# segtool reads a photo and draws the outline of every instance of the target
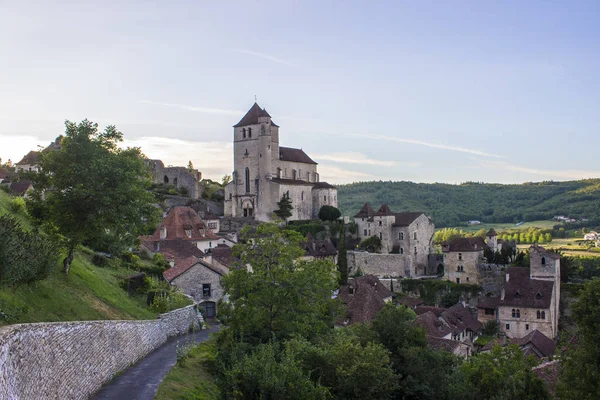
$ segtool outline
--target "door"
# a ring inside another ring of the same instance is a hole
[[[216,316],[216,306],[215,302],[209,301],[198,304],[200,308],[202,312],[202,313],[205,318],[212,318]]]

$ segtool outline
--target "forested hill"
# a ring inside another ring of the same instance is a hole
[[[432,184],[405,182],[380,181],[376,182],[363,182],[338,186],[338,203],[343,215],[354,216],[367,201],[376,211],[382,203],[387,203],[394,212],[407,211],[424,211],[430,216],[437,227],[455,226],[470,220],[477,220],[490,223],[500,223],[549,219],[556,215],[563,215],[578,219],[587,218],[591,224],[600,224],[600,178],[576,181],[558,182],[551,181],[547,182],[504,185],[500,184],[487,184],[470,182],[458,185],[436,183]]]

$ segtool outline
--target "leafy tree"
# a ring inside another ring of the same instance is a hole
[[[496,336],[499,332],[499,323],[495,320],[488,320],[484,325],[482,330],[482,334],[488,336]]]
[[[365,239],[359,244],[359,248],[362,249],[366,250],[370,252],[376,252],[380,250],[382,245],[381,240],[378,236],[372,236],[370,237]]]
[[[341,216],[341,212],[336,207],[328,205],[323,205],[319,211],[318,216],[320,220],[325,221],[336,221]]]
[[[279,202],[277,202],[278,209],[274,211],[275,215],[276,215],[283,220],[288,220],[286,219],[293,215],[292,214],[291,210],[293,209],[291,200],[290,199],[288,194],[284,194]]]
[[[580,292],[578,301],[572,305],[572,315],[577,325],[578,339],[564,355],[559,388],[559,395],[561,399],[596,399],[600,398],[600,350],[600,279],[596,278],[584,284],[584,289]]]
[[[251,271],[244,268],[232,271],[222,278],[222,285],[229,296],[231,308],[225,309],[223,313],[229,327],[227,329],[235,340],[254,344],[266,342],[270,340],[282,340],[292,336],[311,337],[332,327],[337,314],[337,301],[331,299],[331,294],[337,286],[337,275],[334,264],[326,260],[300,260],[305,253],[300,244],[306,241],[304,237],[295,231],[281,230],[274,224],[260,224],[253,233],[248,226],[242,232],[242,243],[234,246],[234,256],[240,259],[242,265],[251,265]]]
[[[348,276],[349,272],[348,267],[347,251],[346,244],[346,232],[345,227],[342,223],[342,228],[340,236],[339,246],[338,251],[338,269],[340,276],[339,285],[346,285],[348,282]]]
[[[511,345],[504,347],[496,346],[488,353],[480,353],[469,358],[460,368],[460,373],[455,382],[453,389],[458,392],[453,395],[462,399],[491,399],[506,400],[513,399],[534,400],[547,399],[551,398],[544,384],[531,369],[539,363],[533,356],[525,357],[518,345]]]
[[[152,204],[154,200],[153,195],[145,190],[149,185],[148,174],[139,148],[122,149],[117,146],[123,139],[123,135],[113,126],[108,126],[103,132],[99,132],[97,123],[85,120],[78,124],[66,121],[66,130],[61,149],[41,154],[40,171],[34,178],[36,191],[32,200],[32,206],[41,208],[39,214],[49,229],[54,230],[62,236],[67,252],[63,265],[64,272],[68,274],[76,246],[84,242],[92,244],[109,238],[110,242],[119,244],[121,249],[133,245],[136,239],[144,230],[147,224],[153,225],[157,219],[157,211]],[[42,201],[42,191],[45,191],[46,200]]]
[[[224,175],[221,179],[221,184],[223,187],[230,183],[232,180],[232,176],[230,175]]]

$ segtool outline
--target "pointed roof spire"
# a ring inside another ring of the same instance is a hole
[[[374,210],[371,207],[367,201],[360,210],[355,216],[355,218],[366,218],[374,216],[375,214]]]
[[[394,215],[392,211],[390,209],[387,204],[383,204],[379,209],[375,215],[378,216],[389,216]]]
[[[255,125],[259,124],[259,117],[267,117],[271,118],[268,112],[264,109],[263,109],[255,102],[253,105],[240,121],[232,127],[240,127],[250,125]],[[274,123],[271,124],[275,125]]]

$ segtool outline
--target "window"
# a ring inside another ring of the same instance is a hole
[[[515,318],[516,318],[516,314],[517,316],[516,311],[515,309],[514,309],[512,309],[512,317]]]
[[[545,257],[542,257],[541,260],[541,264],[544,265],[546,264],[546,260]]]
[[[354,292],[354,291],[353,287],[349,287],[348,290],[348,294],[352,295]]]
[[[252,136],[252,129],[250,128],[248,128],[248,137],[251,138]]]
[[[191,238],[191,234],[192,234],[191,230],[185,230],[185,233],[188,238]]]
[[[248,216],[248,209],[244,208],[243,211],[243,216],[246,217]]]
[[[526,330],[529,330],[529,324],[526,324],[525,327]]]
[[[508,324],[505,324],[505,328],[506,330],[510,330],[510,324],[506,323]]]
[[[466,281],[469,282],[469,277],[468,278],[467,276]]]
[[[404,234],[403,232],[399,232],[399,240],[404,240]]]
[[[249,193],[250,191],[250,174],[249,169],[247,166],[245,169],[245,185],[246,193]]]
[[[324,197],[324,201],[325,203],[327,199],[325,195]]]
[[[520,309],[517,309],[516,312],[516,318],[520,318]]]
[[[417,233],[415,230],[414,235],[414,240],[417,240]]]
[[[382,240],[382,232],[380,232],[379,235],[380,240]]]
[[[417,252],[417,247],[414,247],[414,253],[416,256]]]
[[[404,249],[402,248],[400,248],[400,254],[404,254]]]
[[[203,292],[203,297],[210,297],[211,295],[211,284],[203,284],[202,287]]]
[[[462,253],[458,253],[458,260],[462,260]]]
[[[545,316],[545,311],[542,311],[541,314],[541,319],[544,320],[545,320],[546,314]]]
[[[281,168],[278,167],[277,170],[277,178],[282,178],[282,173],[280,172],[282,172]]]
[[[494,309],[487,309],[486,307],[485,311],[485,315],[491,315],[493,316],[495,314]]]
[[[169,182],[169,178],[165,175],[163,180],[165,184],[168,184]]]
[[[367,229],[364,229],[364,236],[367,236]]]
[[[232,195],[230,192],[229,196],[229,200],[232,200]]]
[[[379,226],[382,226],[382,221],[379,221]]]
[[[541,313],[538,309],[537,314],[537,319],[541,319]]]
[[[294,168],[292,171],[292,179],[295,180],[297,179],[297,172]]]
[[[302,191],[301,194],[301,199],[303,202],[304,198],[304,191]]]
[[[459,284],[460,284],[460,278],[456,278],[456,283]]]
[[[213,247],[212,246],[212,242],[209,242],[209,248]]]
[[[243,128],[243,138],[246,138],[246,130],[247,129]]]

